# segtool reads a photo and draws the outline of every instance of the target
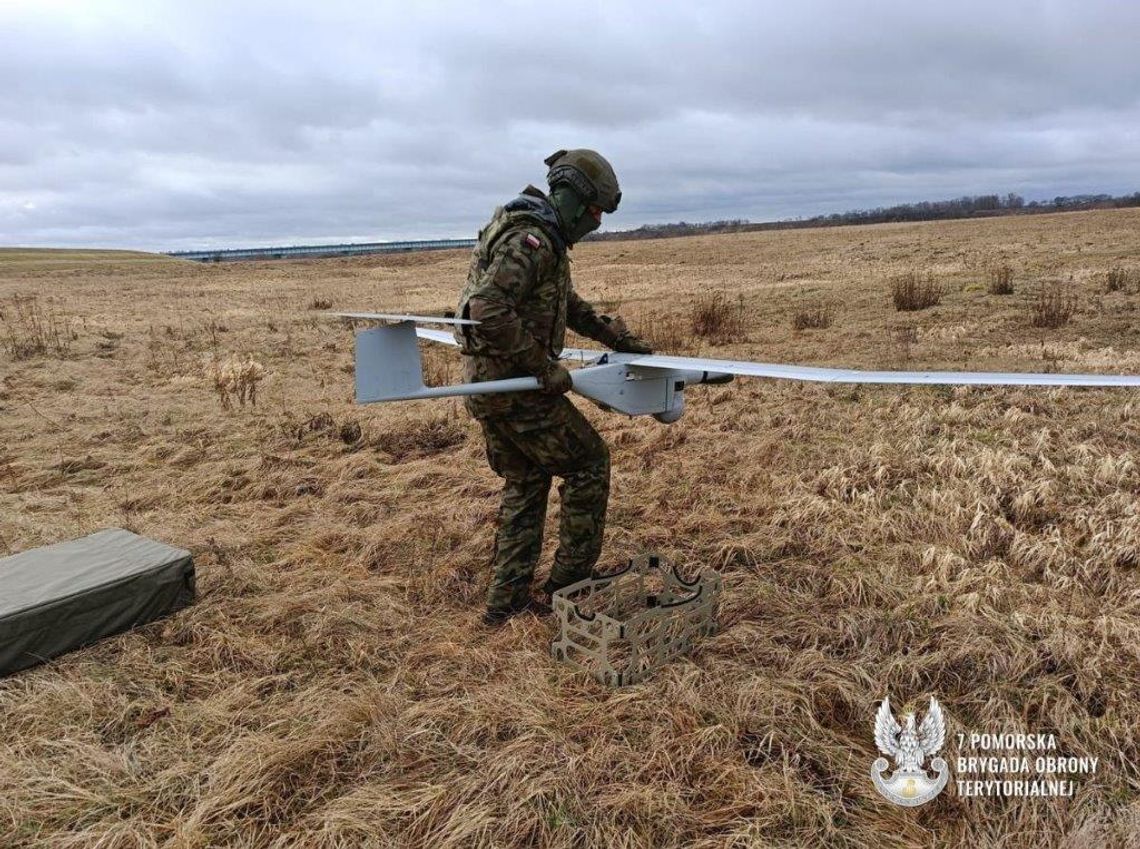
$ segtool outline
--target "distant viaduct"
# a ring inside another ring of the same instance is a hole
[[[167,252],[169,256],[184,259],[205,262],[215,262],[258,259],[279,259],[303,257],[324,257],[396,252],[469,248],[474,247],[475,239],[440,239],[407,241],[276,247],[185,251]]]

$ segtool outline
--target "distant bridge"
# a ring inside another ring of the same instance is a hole
[[[215,262],[256,259],[279,259],[303,257],[324,257],[397,252],[471,248],[476,244],[476,239],[439,239],[405,241],[276,247],[166,252],[171,257],[204,262]]]

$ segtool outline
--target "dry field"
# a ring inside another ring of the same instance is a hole
[[[201,599],[178,615],[0,682],[0,842],[4,847],[913,846],[1140,846],[1140,399],[1135,391],[838,387],[753,381],[689,390],[687,415],[672,426],[585,409],[613,448],[613,490],[603,567],[647,548],[725,577],[722,629],[691,656],[641,685],[612,692],[548,658],[553,623],[525,616],[494,632],[478,624],[500,485],[485,463],[478,429],[455,400],[357,408],[351,403],[352,334],[310,307],[439,311],[453,306],[468,262],[464,252],[207,266],[132,254],[0,252],[0,555],[118,525],[194,551]],[[672,350],[765,360],[871,367],[1140,372],[1140,211],[1112,212],[583,245],[574,252],[578,291]],[[888,692],[897,708],[939,698],[948,714],[947,760],[962,754],[955,734],[971,729],[1055,733],[1060,754],[1099,757],[1096,775],[1078,776],[1072,799],[963,799],[952,786],[921,809],[893,807],[871,787],[873,711]],[[891,290],[901,273],[941,288],[937,306],[898,313]],[[1048,290],[1072,315],[1058,327],[1034,326]],[[436,380],[456,377],[455,353],[437,350],[427,361]],[[1012,267],[1013,295],[989,294],[987,281],[999,265]],[[542,574],[553,552],[554,508]]]

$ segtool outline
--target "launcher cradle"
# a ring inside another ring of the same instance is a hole
[[[691,648],[698,636],[715,632],[717,607],[721,588],[721,577],[710,569],[687,581],[657,555],[647,554],[632,559],[622,571],[581,581],[552,593],[552,605],[560,630],[551,648],[552,656],[586,671],[603,684],[618,687],[638,682]]]

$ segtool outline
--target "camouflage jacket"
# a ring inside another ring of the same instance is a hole
[[[518,198],[496,209],[491,221],[481,230],[472,257],[467,282],[458,304],[457,317],[478,320],[478,325],[457,325],[456,338],[464,355],[464,378],[474,382],[540,374],[562,352],[566,327],[608,345],[614,344],[613,334],[604,318],[573,291],[567,246],[561,234],[556,214],[543,193],[529,185]],[[557,399],[537,392],[466,397],[467,409],[477,417],[508,417],[541,421]]]

